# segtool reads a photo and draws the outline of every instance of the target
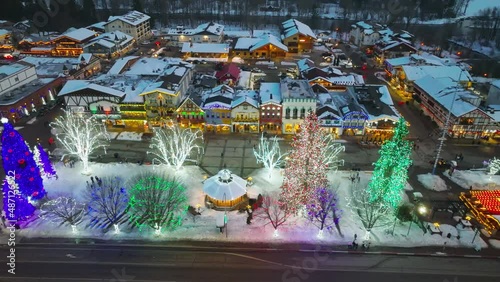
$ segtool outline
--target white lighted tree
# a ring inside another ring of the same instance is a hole
[[[260,141],[257,147],[253,149],[254,155],[256,157],[257,163],[262,163],[269,171],[269,177],[271,177],[273,169],[278,168],[282,165],[285,160],[287,153],[281,153],[281,151],[277,137],[277,136],[271,137],[273,138],[268,139],[261,135]]]
[[[493,175],[497,174],[500,170],[500,159],[498,159],[495,157],[491,160],[490,161],[488,167],[489,172],[488,173],[489,175]]]
[[[64,111],[64,115],[56,119],[51,125],[56,130],[56,138],[59,143],[68,154],[78,157],[82,163],[83,169],[83,173],[88,174],[89,172],[89,156],[99,148],[105,148],[109,143],[109,137],[103,124],[97,120],[94,116],[82,116],[68,111]]]
[[[323,143],[325,144],[323,148],[323,154],[325,157],[325,161],[327,164],[329,169],[337,170],[338,166],[343,166],[344,164],[344,160],[340,159],[338,155],[342,152],[345,152],[345,146],[344,146],[340,143],[336,141],[335,137],[331,134],[324,134],[322,138],[323,138]]]
[[[359,184],[353,184],[352,196],[347,198],[347,205],[350,209],[361,221],[367,232],[365,236],[367,240],[370,238],[371,230],[376,227],[384,226],[390,223],[394,214],[391,206],[380,200],[372,201],[370,192],[365,188],[359,187]]]
[[[177,125],[172,125],[165,128],[154,129],[155,136],[152,138],[150,147],[152,150],[147,152],[148,154],[152,154],[155,161],[172,166],[177,170],[182,166],[185,161],[192,161],[196,162],[196,159],[192,159],[191,156],[196,149],[197,159],[203,151],[203,135],[200,129],[193,130],[188,128],[182,128]]]
[[[76,227],[82,220],[84,215],[85,205],[77,202],[74,198],[60,197],[53,200],[51,200],[43,204],[40,208],[41,213],[40,215],[42,218],[58,224],[63,224],[67,223],[71,225],[75,233]]]

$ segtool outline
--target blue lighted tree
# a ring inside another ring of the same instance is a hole
[[[105,228],[109,228],[112,224],[116,233],[119,233],[119,223],[123,218],[127,211],[129,199],[124,182],[121,177],[107,177],[102,179],[97,177],[92,177],[91,182],[87,182],[87,189],[85,194],[86,200],[88,203],[88,212],[94,225],[99,225]]]
[[[40,171],[29,148],[24,139],[13,127],[6,118],[2,118],[1,120],[4,126],[1,138],[2,142],[2,157],[3,167],[6,175],[11,171],[15,172],[14,178],[19,187],[20,194],[29,201],[42,199],[46,195]]]
[[[319,236],[322,236],[324,229],[331,231],[335,227],[340,235],[343,236],[339,225],[340,217],[342,212],[339,207],[338,202],[338,198],[336,194],[332,189],[328,188],[317,188],[314,193],[312,202],[307,205],[307,214],[308,218],[313,224],[319,228]]]
[[[14,172],[10,172],[6,177],[4,181],[2,186],[3,190],[3,204],[5,215],[6,220],[12,223],[19,221],[24,220],[30,217],[35,212],[35,207],[26,200],[19,192],[19,187],[15,180],[15,176]]]

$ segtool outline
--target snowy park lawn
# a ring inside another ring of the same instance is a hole
[[[343,238],[336,231],[324,233],[322,238],[318,238],[318,229],[303,217],[292,218],[283,226],[278,229],[279,237],[273,237],[273,228],[260,219],[254,218],[251,225],[246,224],[247,214],[234,211],[228,213],[228,238],[216,228],[216,219],[222,212],[204,208],[204,196],[202,190],[204,172],[196,166],[187,166],[176,172],[166,166],[140,166],[136,164],[101,164],[91,163],[90,168],[93,176],[103,177],[117,175],[129,178],[141,172],[154,171],[177,177],[186,187],[190,206],[202,205],[201,215],[194,219],[190,214],[186,214],[182,225],[174,231],[165,231],[155,236],[153,229],[138,230],[129,226],[128,222],[123,222],[120,227],[121,233],[115,234],[113,230],[87,227],[89,223],[88,216],[77,227],[78,233],[73,233],[70,225],[62,226],[37,218],[37,214],[19,232],[20,236],[35,237],[66,237],[114,239],[179,240],[193,240],[249,242],[295,242],[346,245],[351,243],[355,234],[359,235],[358,244],[365,233],[361,221],[346,205],[346,199],[352,195],[350,172],[329,172],[328,179],[337,190],[342,212],[340,223]],[[383,227],[372,229],[372,245],[411,247],[418,246],[441,246],[446,242],[447,246],[470,246],[474,232],[461,230],[449,225],[440,225],[444,236],[425,234],[416,224],[412,224],[409,237],[407,235],[409,223],[396,224],[394,235],[392,235],[393,224],[391,223]],[[79,201],[83,201],[83,193],[90,176],[81,174],[81,164],[77,163],[75,169],[57,165],[59,180],[51,179],[44,181],[49,198],[53,199],[59,196],[73,196]],[[248,188],[248,195],[253,198],[260,194],[279,191],[283,178],[279,169],[274,170],[270,179],[268,169],[259,169],[250,175],[253,179],[254,184]],[[360,172],[360,185],[367,185],[372,172]],[[446,238],[448,232],[455,236],[460,234],[461,239],[457,241],[456,237]],[[475,239],[485,248],[485,244],[479,237]],[[405,190],[412,190],[409,184]]]
[[[141,141],[143,133],[131,132],[121,132],[116,138],[116,140],[136,141]]]
[[[451,177],[449,175],[447,170],[443,175],[460,186],[465,189],[470,189],[470,185],[476,190],[495,190],[500,189],[499,182],[500,184],[500,175],[488,175],[486,170],[455,170]]]
[[[448,189],[443,179],[438,175],[434,175],[430,173],[426,173],[428,174],[422,174],[417,176],[418,181],[427,189],[432,190],[439,192],[443,191],[447,191]]]

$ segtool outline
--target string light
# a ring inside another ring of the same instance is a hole
[[[405,139],[409,133],[405,120],[401,117],[395,127],[393,137],[384,143],[379,151],[380,156],[375,165],[372,177],[368,187],[371,201],[383,201],[394,210],[400,205],[401,199],[401,192],[405,188],[408,177],[408,169],[412,162],[411,158],[411,142]]]
[[[57,118],[51,125],[55,128],[57,133],[56,138],[57,140],[68,153],[78,157],[82,163],[83,167],[83,173],[86,174],[90,173],[89,168],[89,156],[95,151],[100,148],[105,148],[109,142],[109,137],[103,124],[97,120],[94,116],[80,116],[69,111],[64,111],[65,114],[61,117]]]
[[[14,179],[18,186],[21,196],[25,198],[30,197],[34,200],[42,199],[45,196],[46,192],[43,186],[43,183],[40,171],[34,159],[33,154],[23,137],[13,127],[6,118],[2,118],[2,120],[4,127],[1,138],[2,142],[2,161],[5,172],[15,171]],[[20,202],[19,208],[23,208]],[[23,206],[29,209],[32,209],[28,206]]]
[[[282,153],[278,141],[277,136],[275,136],[269,140],[262,134],[260,138],[259,144],[256,149],[254,146],[253,152],[258,164],[259,163],[262,163],[265,168],[269,170],[269,179],[272,175],[272,170],[279,167],[283,164],[288,153]]]
[[[284,179],[281,192],[281,201],[285,208],[292,213],[297,214],[300,208],[311,203],[315,189],[319,187],[325,187],[328,182],[326,175],[328,167],[327,161],[325,157],[325,150],[326,146],[323,135],[327,133],[321,129],[317,116],[311,112],[307,116],[300,127],[300,132],[294,138],[291,144],[292,149],[288,157],[290,161],[288,162],[284,172]]]
[[[163,129],[154,129],[156,135],[152,138],[150,147],[152,150],[146,153],[155,156],[154,160],[158,161],[158,162],[172,166],[177,170],[181,168],[185,161],[196,161],[194,160],[188,159],[194,150],[197,150],[198,155],[202,153],[203,149],[203,134],[201,130],[197,129],[194,131],[188,128],[184,129],[176,125],[169,125]]]

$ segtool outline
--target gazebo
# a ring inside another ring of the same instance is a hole
[[[237,209],[240,205],[244,204],[246,205],[248,201],[247,192],[247,181],[226,169],[223,169],[213,176],[204,181],[203,190],[205,194],[205,202],[208,207],[216,209],[229,210]]]

